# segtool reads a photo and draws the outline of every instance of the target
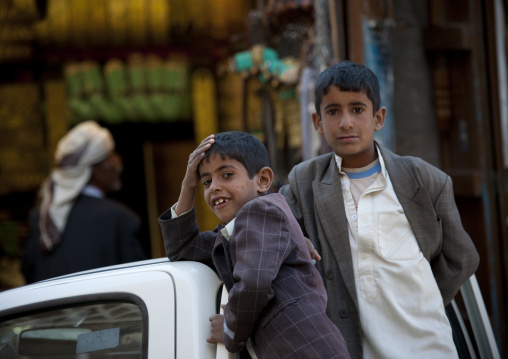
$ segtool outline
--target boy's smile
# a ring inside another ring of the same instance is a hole
[[[259,186],[258,175],[256,175],[250,180],[247,170],[241,162],[227,157],[224,160],[219,154],[214,154],[209,157],[209,161],[203,159],[199,166],[199,171],[204,188],[204,195],[206,203],[215,214],[222,222],[227,223],[236,217],[237,213],[245,204],[259,195]]]
[[[372,102],[364,92],[349,92],[341,91],[339,87],[331,85],[327,93],[323,96],[320,107],[320,112],[321,116],[313,113],[313,120],[316,131],[320,134],[325,136],[327,142],[338,156],[342,157],[342,166],[350,168],[358,168],[366,166],[375,160],[376,154],[373,141],[374,132],[379,130],[383,127],[385,118],[386,108],[382,107],[374,114]]]

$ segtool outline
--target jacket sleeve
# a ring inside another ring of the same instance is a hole
[[[479,255],[470,237],[463,227],[454,197],[451,177],[447,177],[446,181],[442,190],[436,199],[434,203],[435,210],[442,227],[442,243],[441,250],[436,256],[431,259],[431,266],[445,305],[449,304],[457,293],[463,283],[471,276],[475,273],[479,265]]]
[[[292,212],[300,226],[305,236],[307,236],[304,223],[300,197],[298,190],[297,172],[297,168],[295,166],[290,172],[289,177],[289,184],[284,185],[279,189],[279,193],[284,196]]]
[[[217,235],[218,227],[212,231],[208,231],[201,233],[196,221],[196,213],[194,207],[192,210],[175,218],[171,218],[171,211],[170,209],[163,213],[158,219],[162,233],[167,257],[172,261],[186,260],[202,262],[212,266],[212,251]]]
[[[255,200],[250,202],[239,211],[235,221],[235,227],[230,248],[235,283],[229,292],[228,304],[225,309],[224,336],[224,343],[229,352],[238,352],[244,347],[251,334],[260,314],[274,295],[272,283],[279,273],[280,267],[296,246],[290,237],[287,221],[281,209],[276,206]]]

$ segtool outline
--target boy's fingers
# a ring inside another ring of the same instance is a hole
[[[317,261],[321,261],[321,257],[317,251],[314,247],[312,243],[309,238],[305,237],[307,245],[311,259],[313,259]]]
[[[213,315],[209,317],[209,321],[212,322],[216,319],[219,320],[223,320],[223,315],[219,314],[213,314]]]
[[[211,135],[206,138],[199,144],[198,148],[209,145],[210,144],[214,142],[214,135]]]
[[[312,259],[316,259],[314,260],[319,261],[321,260],[321,257],[318,252],[314,249],[314,252],[312,253],[311,254]]]
[[[195,151],[192,152],[191,157],[195,158],[194,159],[200,156],[206,151],[210,148],[214,141],[213,139],[209,139],[211,140],[204,141],[197,147]]]
[[[198,145],[198,149],[203,149],[203,148],[211,145],[214,141],[214,139],[211,139],[201,142],[199,146]]]

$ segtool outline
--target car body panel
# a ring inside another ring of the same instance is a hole
[[[209,317],[217,311],[216,302],[217,294],[221,286],[221,281],[213,271],[205,265],[195,262],[171,262],[166,259],[158,259],[104,268],[65,276],[17,288],[0,293],[0,322],[5,318],[10,318],[32,311],[39,311],[71,304],[82,303],[99,298],[106,299],[118,299],[120,295],[126,298],[139,298],[146,310],[148,329],[148,358],[216,358],[216,346],[205,342],[210,332]]]

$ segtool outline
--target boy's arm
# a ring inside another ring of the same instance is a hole
[[[180,195],[175,209],[177,215],[190,211],[194,206],[195,196],[197,188],[200,182],[200,178],[198,170],[199,165],[205,156],[204,152],[208,150],[214,142],[214,135],[210,135],[202,141],[196,149],[189,155],[189,159],[185,176],[182,182]]]
[[[167,257],[172,261],[187,260],[197,261],[212,265],[212,251],[218,231],[218,227],[212,231],[201,232],[196,221],[196,214],[194,208],[192,210],[175,218],[171,218],[171,210],[168,210],[160,216],[158,220],[160,225]]]
[[[272,287],[272,283],[277,276],[282,264],[294,249],[296,245],[290,238],[288,225],[285,216],[279,208],[259,201],[252,201],[239,211],[235,221],[234,236],[232,240],[230,250],[233,263],[233,276],[236,282],[229,291],[228,303],[225,309],[224,335],[223,337],[226,348],[231,352],[237,352],[242,349],[250,336],[260,314],[274,294]]]
[[[195,194],[200,181],[198,170],[199,164],[204,157],[204,152],[209,149],[214,140],[212,135],[204,139],[196,149],[190,154],[187,168],[185,176],[182,182],[180,195],[177,203],[174,207],[174,211],[178,217],[173,217],[170,208],[159,217],[166,253],[170,260],[192,260],[206,262],[211,262],[211,253],[217,232],[205,232],[201,233],[196,222],[194,206]]]
[[[431,266],[445,305],[449,304],[457,293],[462,285],[470,276],[476,272],[479,264],[479,255],[470,237],[464,229],[461,220],[460,215],[456,206],[453,191],[452,180],[448,177],[444,187],[441,193],[438,197],[435,203],[435,210],[441,221],[442,231],[443,235],[441,251],[436,257],[431,259]]]

